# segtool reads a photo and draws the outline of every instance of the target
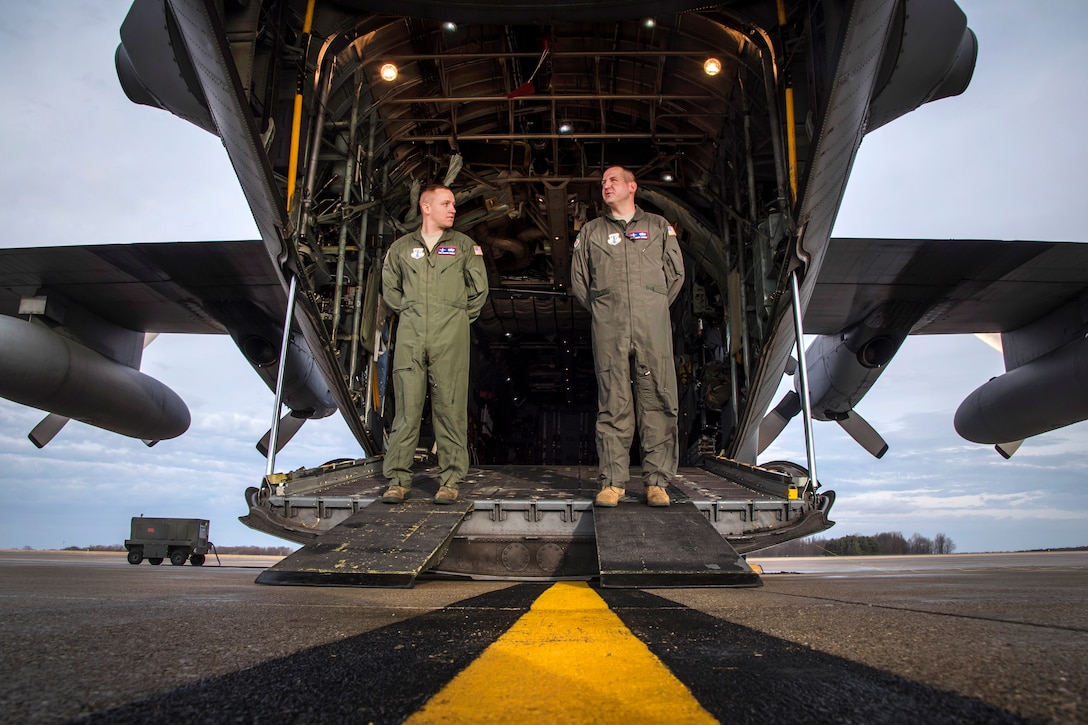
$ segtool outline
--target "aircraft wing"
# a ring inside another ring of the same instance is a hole
[[[956,416],[957,432],[970,441],[994,444],[1006,458],[1025,438],[1088,418],[1081,371],[1088,358],[1083,307],[1088,295],[1088,244],[1068,242],[832,238],[804,318],[805,332],[816,337],[805,351],[814,419],[835,421],[876,457],[881,457],[888,445],[854,410],[909,334],[999,333],[1006,372],[973,392],[960,406]],[[765,449],[801,409],[799,396],[791,390],[760,424],[759,451]]]
[[[38,447],[45,445],[68,419],[73,418],[125,435],[152,441],[178,436],[189,426],[189,413],[183,401],[164,384],[139,372],[143,347],[152,339],[144,333],[229,334],[264,383],[275,391],[286,302],[283,286],[261,241],[222,241],[0,249],[0,396],[51,413],[29,436]],[[276,439],[277,451],[306,419],[324,417],[337,410],[325,380],[314,367],[312,354],[301,336],[293,334],[286,358],[288,383],[283,386],[282,402],[290,409],[288,425],[281,426]]]
[[[0,315],[17,316],[20,299],[50,292],[122,328],[142,332],[221,334],[228,332],[225,311],[242,303],[256,307],[274,319],[283,316],[287,300],[261,241],[225,241],[128,244],[14,249],[0,249]]]
[[[1022,327],[1088,291],[1088,243],[1020,241],[832,238],[804,319],[805,334],[833,335],[854,326],[882,307],[887,317],[919,318],[910,328],[910,334],[931,334],[1008,332]]]

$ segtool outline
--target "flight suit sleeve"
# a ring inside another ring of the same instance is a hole
[[[393,251],[396,247],[391,247],[386,254],[382,269],[382,287],[384,302],[389,309],[398,314],[402,311],[404,294],[401,273],[398,260]]]
[[[489,288],[486,267],[484,263],[480,245],[470,244],[471,251],[467,258],[464,271],[467,297],[467,310],[469,321],[473,322],[477,319],[485,303],[489,293]]]
[[[663,264],[668,288],[668,300],[670,305],[676,300],[683,286],[685,275],[685,271],[682,253],[680,249],[675,231],[672,225],[667,225],[665,239]]]
[[[576,238],[572,253],[571,270],[571,291],[573,295],[582,306],[589,309],[589,302],[588,295],[590,283],[588,263],[588,252],[584,229]]]

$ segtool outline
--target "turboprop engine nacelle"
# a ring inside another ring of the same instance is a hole
[[[906,337],[906,333],[881,331],[876,334],[868,328],[859,327],[847,334],[839,336],[819,336],[807,349],[810,392],[814,418],[821,420],[835,420],[852,410],[877,380]]]
[[[860,324],[844,334],[818,336],[806,350],[808,380],[813,419],[834,422],[874,456],[880,459],[889,448],[879,433],[853,409],[877,380],[904,340],[911,323],[900,316],[900,327]],[[802,410],[799,377],[794,392],[789,392],[765,417],[760,426],[757,451],[762,453],[784,429],[790,419]]]
[[[188,408],[176,393],[160,382],[134,369],[112,360],[43,326],[17,318],[0,316],[0,396],[15,402],[74,419],[126,436],[148,440],[162,440],[177,437],[187,430],[191,420]]]
[[[1082,338],[1041,357],[994,378],[971,393],[959,406],[954,421],[956,431],[966,440],[984,444],[999,444],[1022,439],[1088,419],[1088,339]]]

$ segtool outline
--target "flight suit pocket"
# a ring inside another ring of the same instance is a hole
[[[401,272],[400,287],[402,291],[402,312],[413,307],[420,297],[424,285],[423,276],[420,271],[415,265],[409,264],[405,264],[401,266]]]
[[[664,260],[665,262],[665,279],[667,287],[671,287],[673,282],[684,275],[684,265],[681,251],[666,245]]]
[[[397,411],[407,411],[412,409],[412,403],[409,399],[413,394],[418,395],[418,380],[417,367],[414,363],[394,365],[392,370],[393,396]]]
[[[657,361],[657,365],[653,368],[640,364],[636,365],[635,376],[635,383],[639,390],[639,400],[647,402],[647,407],[653,406],[653,410],[670,411],[677,409],[678,403],[677,394],[673,380],[675,376],[669,374],[672,361],[668,358],[662,358]]]
[[[599,415],[604,415],[610,422],[615,423],[615,417],[621,417],[627,409],[630,397],[630,372],[617,367],[600,369],[597,373],[598,387],[598,407]]]
[[[439,299],[445,304],[460,309],[467,309],[467,289],[460,265],[448,264],[440,268],[437,282]]]
[[[619,281],[619,263],[615,258],[617,247],[603,243],[599,243],[590,248],[591,272],[594,287],[603,292]]]
[[[652,243],[648,246],[640,250],[639,267],[640,278],[644,287],[648,290],[662,294],[667,294],[669,283],[669,264],[661,245]]]

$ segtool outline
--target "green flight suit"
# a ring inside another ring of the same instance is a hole
[[[669,308],[684,284],[684,264],[675,231],[663,217],[637,208],[632,219],[626,224],[607,213],[584,224],[574,244],[571,273],[573,295],[592,314],[592,342],[598,388],[596,434],[601,486],[624,487],[629,479],[630,451],[637,419],[642,451],[643,484],[663,486],[676,474],[679,458],[677,423],[678,397]],[[638,403],[632,400],[632,378]]]
[[[462,233],[447,228],[429,253],[419,230],[397,239],[387,252],[382,272],[384,301],[399,317],[392,372],[396,410],[382,469],[392,485],[411,487],[413,460],[418,441],[428,381],[430,385],[433,426],[436,440],[441,484],[456,488],[465,478],[469,461],[467,446],[470,325],[478,316],[488,296],[487,274],[480,247]]]

